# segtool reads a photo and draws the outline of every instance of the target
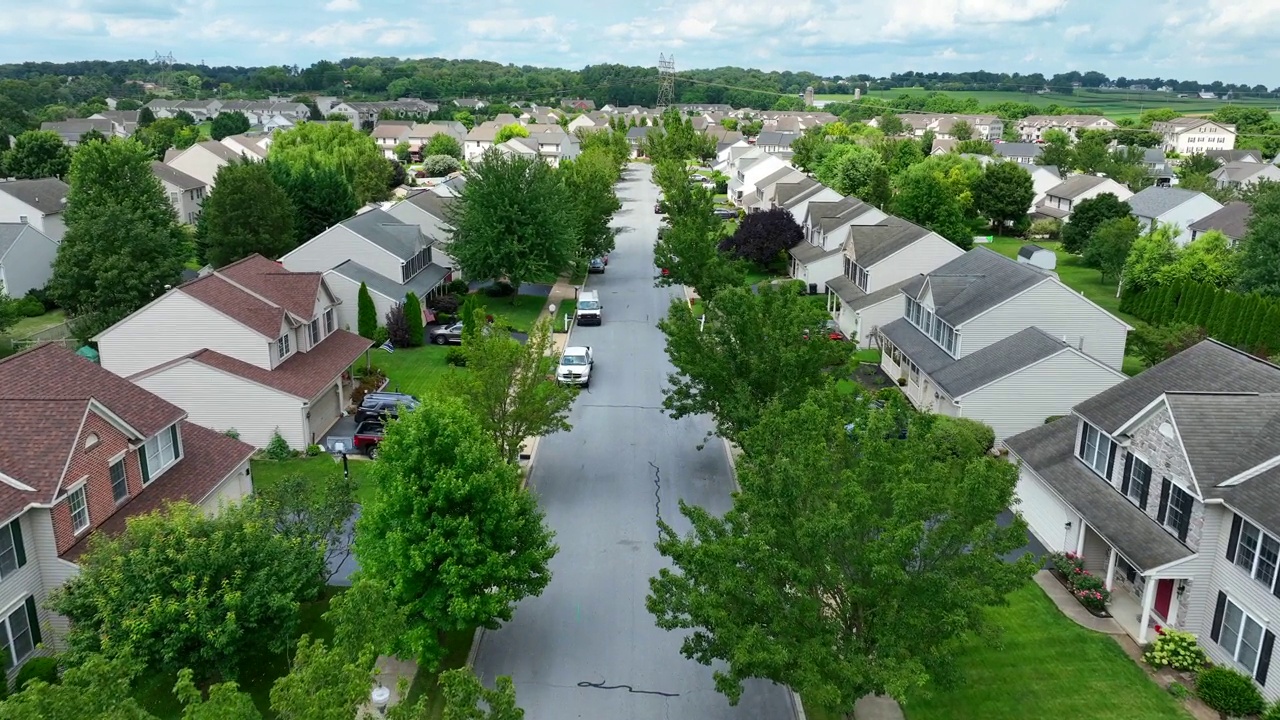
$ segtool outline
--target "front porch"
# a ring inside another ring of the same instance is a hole
[[[1182,599],[1190,585],[1189,579],[1180,576],[1177,567],[1180,563],[1143,570],[1138,567],[1086,522],[1079,536],[1077,552],[1084,560],[1085,570],[1104,578],[1104,587],[1111,593],[1107,608],[1115,622],[1141,646],[1154,640],[1156,625],[1179,628],[1185,620],[1185,603]]]

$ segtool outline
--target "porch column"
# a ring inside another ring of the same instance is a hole
[[[1078,528],[1077,541],[1075,551],[1076,555],[1083,555],[1084,551],[1086,527],[1082,518],[1078,523]]]
[[[1107,570],[1105,580],[1105,588],[1110,592],[1113,588],[1114,577],[1117,566],[1118,553],[1113,547],[1110,551]]]
[[[1137,641],[1140,645],[1147,643],[1148,627],[1150,623],[1151,615],[1156,592],[1157,578],[1148,576],[1145,580],[1145,587],[1143,595],[1143,604],[1140,623],[1139,634]]]

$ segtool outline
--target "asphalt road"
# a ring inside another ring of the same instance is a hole
[[[590,276],[586,288],[600,292],[604,324],[573,330],[572,344],[592,346],[596,362],[590,390],[579,397],[571,414],[572,430],[541,439],[530,483],[545,511],[561,551],[552,562],[553,579],[542,596],[521,602],[511,624],[484,634],[475,662],[475,670],[490,687],[497,675],[512,676],[527,720],[794,720],[788,690],[763,680],[749,683],[738,706],[732,707],[714,687],[712,669],[684,658],[679,652],[682,635],[658,629],[645,605],[649,579],[667,562],[655,551],[656,513],[683,533],[689,528],[678,511],[678,499],[722,513],[731,506],[732,479],[727,459],[719,440],[700,452],[696,447],[711,425],[708,418],[669,419],[661,409],[661,390],[671,369],[656,322],[682,293],[679,288],[655,288],[652,249],[661,217],[652,213],[657,194],[647,165],[630,165],[618,194],[624,205],[614,223],[624,228],[605,274]],[[621,687],[606,689],[585,684]]]

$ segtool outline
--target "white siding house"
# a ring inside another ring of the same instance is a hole
[[[28,224],[0,223],[0,290],[9,297],[20,298],[32,290],[37,290],[46,286],[52,274],[52,266],[57,253],[58,244]]]
[[[30,180],[0,180],[0,222],[29,224],[49,238],[60,243],[66,230],[63,214],[69,187],[56,177]]]
[[[1177,240],[1181,245],[1190,242],[1191,234],[1188,228],[1193,224],[1222,208],[1222,204],[1205,194],[1200,192],[1171,187],[1151,186],[1130,197],[1127,201],[1131,208],[1131,214],[1138,220],[1143,231],[1149,230],[1154,223],[1172,225],[1177,231]]]

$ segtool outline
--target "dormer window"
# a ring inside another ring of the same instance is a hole
[[[1083,422],[1080,441],[1077,451],[1077,456],[1098,475],[1109,480],[1110,472],[1110,464],[1113,460],[1116,447],[1113,440],[1100,430],[1087,422]]]
[[[286,333],[277,340],[276,346],[278,359],[282,360],[289,355],[291,351],[289,335]]]
[[[174,424],[159,433],[146,441],[139,455],[144,485],[149,483],[178,461],[182,457],[177,424]]]
[[[320,321],[318,318],[312,320],[308,326],[309,332],[309,341],[311,347],[315,347],[321,340],[320,327]]]

